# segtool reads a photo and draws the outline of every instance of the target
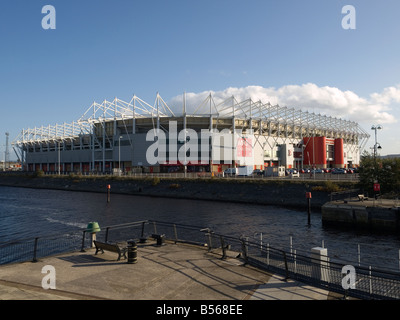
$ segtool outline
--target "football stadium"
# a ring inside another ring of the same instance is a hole
[[[263,170],[269,167],[280,166],[287,168],[339,168],[358,167],[360,159],[360,155],[370,135],[355,122],[287,107],[251,100],[237,101],[234,96],[223,101],[216,102],[211,93],[197,106],[191,106],[191,112],[187,112],[185,93],[180,106],[169,106],[157,92],[154,103],[150,104],[135,96],[128,102],[116,98],[112,101],[94,102],[79,119],[71,123],[40,126],[21,130],[20,134],[13,140],[12,146],[22,164],[23,170],[32,172],[41,170],[45,172],[114,173],[146,172],[153,173],[184,172],[206,172],[217,173],[231,167],[244,166]]]

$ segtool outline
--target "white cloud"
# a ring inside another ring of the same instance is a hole
[[[381,94],[375,93],[371,94],[371,99],[377,103],[383,104],[387,105],[394,102],[396,103],[400,103],[400,85],[397,85],[397,87],[391,87],[385,88]]]
[[[210,93],[211,93],[216,104],[217,104],[233,96],[239,102],[243,101],[250,98],[254,101],[261,101],[265,103],[277,104],[307,111],[324,114],[325,115],[368,124],[372,122],[384,124],[387,123],[396,123],[396,118],[390,112],[390,105],[393,103],[400,103],[400,86],[395,87],[385,88],[382,93],[372,93],[368,99],[360,97],[355,93],[351,91],[343,91],[337,88],[328,86],[320,87],[312,83],[308,83],[301,85],[287,85],[277,89],[273,87],[266,88],[259,86],[251,86],[239,88],[230,87],[222,91],[206,91],[198,93],[186,93],[187,111],[191,112],[205,100]],[[179,112],[182,108],[183,94],[171,99],[169,106],[176,106],[175,110]]]

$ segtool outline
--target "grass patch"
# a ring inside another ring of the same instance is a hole
[[[312,186],[311,189],[313,191],[333,192],[345,191],[345,188],[343,188],[336,183],[331,181],[325,181],[320,185]]]

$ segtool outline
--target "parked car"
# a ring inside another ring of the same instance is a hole
[[[286,175],[295,174],[299,173],[298,172],[297,169],[287,169],[285,172]]]
[[[238,169],[236,168],[228,168],[224,171],[224,175],[236,175],[238,173]]]
[[[332,169],[331,173],[334,174],[346,174],[346,170],[344,169],[339,168],[336,168]]]
[[[259,169],[255,169],[252,174],[255,175],[261,176],[264,175],[264,170]]]
[[[322,170],[326,173],[330,173],[331,172],[331,168],[326,168]]]
[[[311,170],[311,173],[323,173],[325,172],[321,169],[315,169]]]

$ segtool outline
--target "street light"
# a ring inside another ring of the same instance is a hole
[[[120,142],[121,138],[124,138],[121,136],[119,136],[119,147],[118,149],[119,153],[118,158],[119,166],[118,170],[119,174],[118,174],[120,177],[121,173],[121,168],[120,153]]]
[[[382,149],[382,148],[378,142],[377,141],[377,131],[382,129],[384,128],[380,125],[372,125],[371,130],[374,130],[375,132],[375,136],[374,153],[374,159],[377,155],[377,149]]]
[[[374,130],[375,132],[375,136],[374,153],[374,162],[375,180],[376,178],[375,183],[379,182],[378,181],[377,166],[377,159],[376,161],[377,153],[377,149],[381,149],[382,148],[378,142],[377,141],[377,131],[382,129],[383,127],[380,125],[372,125],[371,130]]]
[[[58,175],[60,175],[61,163],[61,157],[60,153],[61,149],[61,140],[58,144]],[[55,143],[55,147],[57,144],[58,143]]]

